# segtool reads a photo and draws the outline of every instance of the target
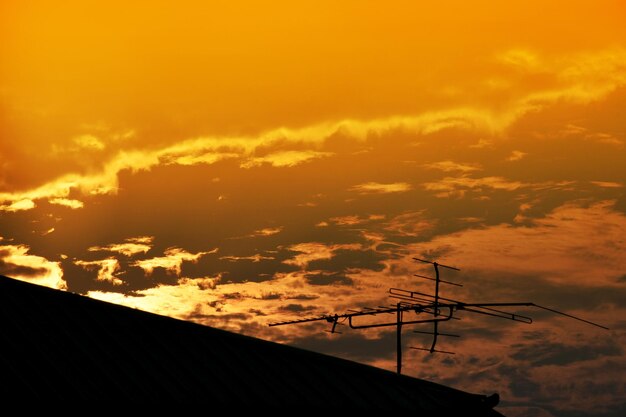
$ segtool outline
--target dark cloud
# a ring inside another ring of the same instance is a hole
[[[339,272],[325,272],[321,271],[319,272],[314,272],[305,274],[305,277],[308,283],[312,285],[329,285],[333,284],[340,285],[351,285],[354,281],[343,273]]]
[[[537,397],[542,396],[541,387],[537,382],[533,381],[529,375],[530,368],[522,367],[516,367],[506,364],[498,366],[496,371],[498,374],[505,375],[509,381],[509,388],[512,394],[517,397]]]
[[[291,296],[285,297],[286,299],[303,300],[312,300],[317,299],[320,297],[318,295],[312,294],[297,294]]]
[[[257,309],[249,309],[248,311],[249,313],[254,315],[255,316],[266,316],[267,314],[261,310]]]
[[[267,293],[262,293],[260,296],[256,297],[255,298],[263,300],[273,300],[280,299],[283,297],[282,294],[275,292],[269,292]]]
[[[511,354],[511,358],[525,362],[534,367],[538,366],[553,365],[562,366],[577,362],[595,359],[601,357],[614,356],[618,356],[624,353],[622,348],[614,342],[607,345],[568,345],[561,343],[556,343],[544,342],[512,347],[517,351]]]
[[[309,263],[308,268],[312,270],[343,271],[350,269],[367,269],[375,271],[381,271],[384,267],[383,260],[387,259],[387,255],[376,252],[372,250],[350,250],[341,249],[334,251],[334,256],[330,259],[323,259],[315,260]]]
[[[395,332],[385,332],[379,338],[371,339],[366,337],[358,332],[351,332],[348,330],[341,334],[333,334],[327,337],[325,333],[305,338],[294,340],[289,344],[302,348],[362,362],[369,362],[379,359],[389,359],[394,357],[395,353]],[[339,325],[338,330],[343,332],[343,328]],[[319,332],[324,332],[322,327]]]
[[[36,268],[24,265],[17,265],[0,259],[0,275],[10,276],[8,277],[20,276],[33,278],[44,274],[49,271],[45,268]],[[3,257],[2,253],[0,253],[0,257]]]
[[[289,312],[299,313],[302,312],[313,311],[317,309],[317,307],[315,306],[305,306],[301,304],[296,304],[293,303],[282,306],[280,306],[279,309],[280,311]]]

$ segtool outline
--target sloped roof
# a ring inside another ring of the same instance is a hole
[[[251,406],[259,408],[303,407],[375,410],[413,410],[424,416],[435,412],[462,411],[464,415],[499,416],[492,408],[496,399],[457,390],[437,384],[337,358],[120,306],[0,276],[0,383],[4,401],[27,396],[34,399],[61,401],[96,400],[107,404],[132,402],[150,404],[184,401],[210,405]]]

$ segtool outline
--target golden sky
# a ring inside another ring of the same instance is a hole
[[[0,3],[0,274],[393,369],[393,332],[384,330],[328,336],[321,325],[269,329],[268,322],[389,303],[388,287],[430,289],[411,275],[428,271],[410,260],[416,255],[462,268],[451,280],[464,282],[463,290],[447,289],[453,297],[476,301],[532,301],[598,321],[613,329],[606,333],[540,313],[531,327],[469,317],[454,328],[465,336],[446,347],[458,354],[444,358],[407,351],[405,373],[477,392],[501,391],[505,415],[563,415],[573,410],[617,416],[623,410],[626,333],[626,116],[626,5],[621,1],[450,1],[428,2],[400,1],[285,2],[41,1]],[[427,343],[420,335],[406,335],[407,346]]]

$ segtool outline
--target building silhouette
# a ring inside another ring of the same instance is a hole
[[[0,276],[0,396],[4,404],[43,401],[47,404],[83,404],[87,401],[107,407],[132,403],[150,406],[180,403],[240,409],[279,409],[301,411],[309,409],[366,410],[400,410],[415,411],[420,415],[448,415],[501,416],[493,408],[498,402],[497,395],[487,396],[472,394],[441,385],[350,361],[96,300],[73,293],[52,289]]]

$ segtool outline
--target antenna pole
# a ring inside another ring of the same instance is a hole
[[[439,292],[440,276],[438,266],[439,266],[437,262],[433,263],[436,274],[435,292],[434,305],[434,312],[435,318],[438,314],[438,308]]]
[[[402,366],[402,349],[401,338],[402,316],[401,304],[399,301],[397,304],[397,374],[400,375]]]

